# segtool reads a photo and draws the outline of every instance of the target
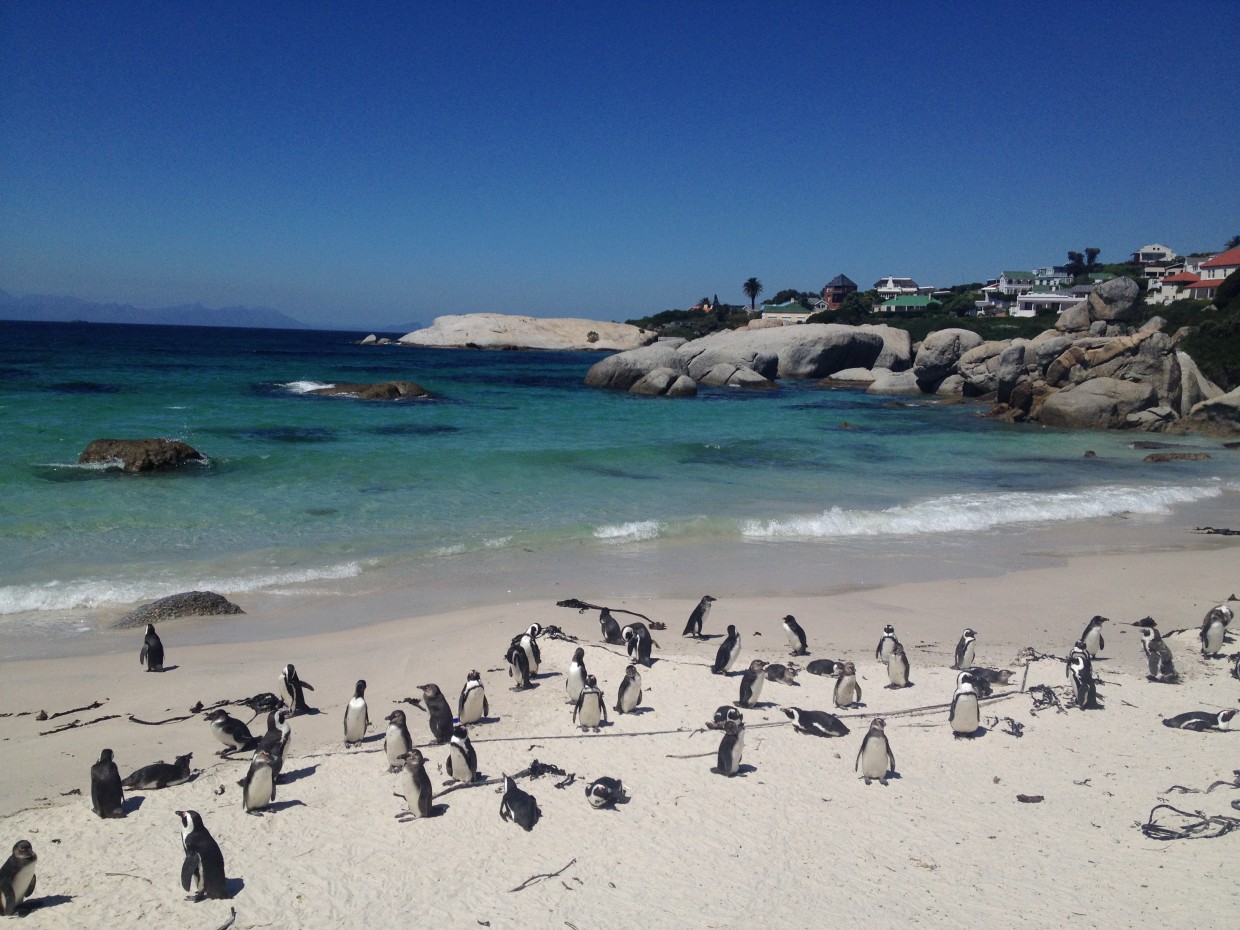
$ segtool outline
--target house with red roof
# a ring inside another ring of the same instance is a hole
[[[1216,295],[1219,286],[1226,277],[1240,268],[1240,247],[1236,247],[1218,254],[1200,264],[1200,279],[1193,283],[1186,285],[1185,289],[1192,297],[1200,299],[1213,299]]]

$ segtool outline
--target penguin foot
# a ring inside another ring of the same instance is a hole
[[[865,785],[869,786],[871,783],[871,778],[869,777],[864,777],[864,781]]]

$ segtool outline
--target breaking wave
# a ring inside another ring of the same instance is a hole
[[[657,538],[661,531],[660,521],[650,520],[645,521],[634,521],[616,525],[604,525],[596,528],[593,532],[594,537],[609,542],[627,542],[647,540]]]

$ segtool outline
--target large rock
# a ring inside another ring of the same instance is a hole
[[[868,384],[873,382],[878,376],[878,372],[890,373],[889,371],[878,366],[873,369],[859,368],[850,368],[832,373],[826,380],[827,382],[850,383],[861,383]]]
[[[882,368],[892,371],[904,371],[912,366],[913,356],[911,336],[908,331],[883,324],[866,324],[857,328],[877,333],[883,338],[883,346],[879,354],[870,367],[875,368]]]
[[[1137,300],[1140,292],[1139,287],[1133,279],[1125,277],[1116,277],[1099,285],[1089,294],[1088,301],[1091,321],[1105,321],[1109,323],[1123,323],[1134,319],[1139,311]]]
[[[869,385],[866,392],[870,394],[901,395],[922,394],[923,390],[921,384],[912,370],[897,372],[891,372],[878,377],[874,382]]]
[[[998,364],[1000,356],[1011,344],[1007,341],[988,341],[968,350],[960,356],[956,366],[958,373],[974,394],[985,394],[996,390]],[[1021,354],[1023,359],[1023,348]]]
[[[395,400],[430,397],[430,392],[414,382],[406,381],[391,381],[375,383],[337,383],[327,387],[310,390],[306,393],[322,396],[347,396],[367,400]]]
[[[668,368],[680,374],[688,374],[687,363],[674,347],[659,342],[651,345],[619,353],[603,359],[591,366],[585,378],[585,385],[627,391],[645,375],[660,368]]]
[[[753,331],[721,331],[687,343],[678,350],[687,363],[690,376],[699,379],[721,362],[751,369],[766,378],[821,378],[832,372],[851,367],[872,367],[883,349],[884,337],[873,328],[848,326],[837,324],[804,324]]]
[[[1195,405],[1186,419],[1189,424],[1204,431],[1224,435],[1240,434],[1240,387],[1227,393],[1201,402]]]
[[[430,327],[407,334],[398,341],[403,344],[428,347],[473,348],[496,349],[506,348],[560,350],[580,350],[589,349],[624,351],[652,343],[658,335],[631,325],[585,319],[563,318],[540,318],[492,313],[438,316]]]
[[[1221,396],[1225,392],[1201,373],[1194,360],[1186,353],[1177,350],[1176,355],[1181,370],[1181,392],[1180,411],[1181,415],[1187,415],[1197,403]]]
[[[1088,330],[1091,324],[1089,304],[1087,300],[1066,308],[1058,317],[1054,328],[1060,332],[1080,332]]]
[[[1095,428],[1114,428],[1123,425],[1128,415],[1156,405],[1157,394],[1153,386],[1110,378],[1095,378],[1062,390],[1045,398],[1038,413],[1038,418],[1043,424],[1053,426]]]
[[[79,456],[78,464],[106,464],[119,463],[126,472],[134,473],[150,471],[173,469],[190,462],[206,462],[206,456],[182,441],[159,438],[138,439],[98,439],[91,441]]]
[[[983,340],[980,335],[964,329],[950,328],[930,333],[923,341],[916,354],[912,369],[919,381],[936,384],[948,375],[954,373],[956,364],[964,353],[982,344]]]
[[[1030,355],[1033,355],[1035,366],[1037,357],[1036,350],[1023,340],[1016,340],[1007,346],[1000,354],[996,362],[995,378],[998,401],[1007,402],[1015,385],[1028,375]]]
[[[193,616],[211,616],[244,614],[242,609],[222,596],[212,592],[192,591],[168,596],[139,607],[123,616],[112,625],[113,629],[133,628],[172,619]]]

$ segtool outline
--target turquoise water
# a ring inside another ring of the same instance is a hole
[[[62,613],[128,604],[195,587],[230,593],[296,589],[299,585],[385,572],[434,574],[437,565],[475,558],[480,566],[500,552],[623,552],[781,541],[821,547],[868,545],[892,552],[912,539],[932,542],[1126,514],[1161,518],[1184,506],[1236,498],[1235,452],[1219,451],[1211,461],[1149,466],[1130,434],[1069,432],[991,423],[973,405],[899,401],[785,381],[776,393],[706,390],[690,401],[642,398],[584,388],[581,380],[597,353],[486,352],[357,346],[361,334],[0,322],[0,616]],[[209,464],[154,477],[74,464],[91,438],[181,438],[209,456]],[[307,384],[413,379],[435,393],[435,399],[393,403],[306,395]],[[1175,441],[1216,449],[1219,444],[1190,438]]]

